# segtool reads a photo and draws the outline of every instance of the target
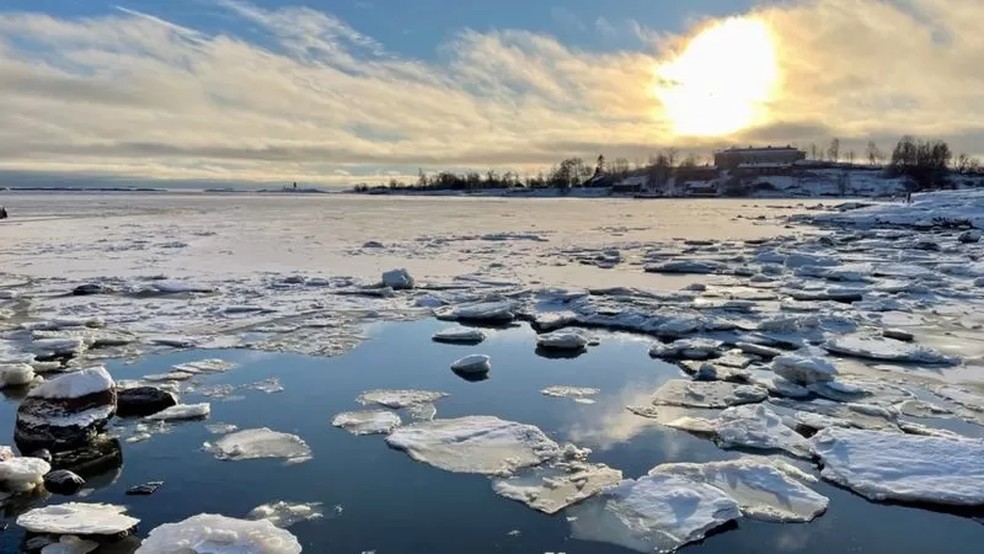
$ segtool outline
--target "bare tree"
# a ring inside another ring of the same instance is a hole
[[[838,138],[833,138],[827,150],[827,153],[829,161],[834,162],[839,161],[840,141]]]
[[[846,157],[849,164],[853,166],[855,161],[856,154],[854,150],[852,149],[847,152],[847,153]]]
[[[879,164],[883,158],[883,154],[877,146],[873,141],[869,141],[867,145],[866,152],[867,157],[870,165],[874,166]]]
[[[670,167],[674,167],[679,151],[676,147],[668,147],[664,153]]]
[[[819,160],[818,153],[818,147],[816,143],[812,143],[810,149],[810,158],[813,160]]]

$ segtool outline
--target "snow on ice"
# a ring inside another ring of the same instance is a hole
[[[151,530],[135,554],[229,554],[237,553],[266,554],[300,554],[302,548],[296,537],[265,519],[255,520],[237,519],[215,514],[200,514],[176,523],[165,524]]]
[[[332,421],[333,426],[345,429],[355,435],[388,434],[402,423],[399,415],[393,412],[381,410],[371,410],[367,411],[345,412],[336,415]]]
[[[71,503],[52,505],[33,509],[20,515],[16,521],[17,525],[35,533],[44,533],[60,535],[115,535],[127,532],[138,524],[140,520],[124,514],[127,508],[110,504],[100,504],[72,502]]]
[[[285,529],[299,522],[324,518],[322,503],[290,503],[283,501],[278,501],[272,503],[260,505],[249,512],[246,517],[251,520],[265,520],[280,528]]]
[[[220,460],[242,460],[262,458],[283,458],[289,463],[300,463],[311,459],[311,451],[308,445],[298,436],[291,434],[273,431],[267,428],[241,430],[223,436],[213,443],[206,442],[204,446],[205,450],[213,453]]]
[[[146,416],[144,419],[166,421],[180,420],[201,419],[208,417],[211,411],[211,407],[209,403],[199,403],[197,404],[178,404],[167,408],[157,413]]]
[[[653,399],[653,405],[687,406],[698,408],[724,408],[736,405],[761,402],[767,398],[768,392],[764,388],[752,385],[743,385],[720,381],[693,381],[680,379],[666,381],[655,393]]]

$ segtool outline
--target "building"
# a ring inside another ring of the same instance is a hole
[[[716,152],[714,156],[715,165],[719,168],[729,170],[741,167],[749,168],[757,166],[764,167],[781,165],[782,166],[790,166],[795,163],[806,158],[806,152],[788,145],[783,147],[768,146],[764,147],[732,148]]]

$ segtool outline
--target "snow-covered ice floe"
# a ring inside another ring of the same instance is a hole
[[[366,405],[375,404],[392,409],[408,408],[416,405],[431,404],[436,401],[447,396],[447,393],[434,391],[407,389],[378,389],[365,392],[359,395],[356,400],[359,404]]]
[[[549,514],[554,514],[565,508],[590,497],[608,487],[619,483],[622,479],[622,472],[602,464],[595,464],[584,462],[577,462],[549,467],[539,467],[523,470],[516,476],[493,480],[493,490],[501,496],[521,502],[536,510]]]
[[[159,412],[145,417],[145,419],[152,420],[166,421],[179,420],[202,419],[208,417],[211,411],[211,407],[209,403],[200,403],[196,404],[178,404],[167,408]]]
[[[296,435],[274,431],[267,428],[241,430],[224,436],[212,443],[205,442],[204,448],[221,460],[241,460],[261,458],[283,458],[289,463],[300,463],[311,459],[311,451],[306,442]]]
[[[109,504],[100,504],[71,502],[33,509],[20,515],[17,519],[17,525],[35,533],[44,533],[60,535],[116,535],[128,532],[136,526],[141,520],[125,515],[126,507]]]
[[[600,389],[587,387],[555,386],[551,386],[541,390],[541,393],[546,396],[560,398],[570,398],[579,403],[586,404],[593,404],[595,401],[591,397],[601,393]]]
[[[295,536],[266,520],[249,520],[237,519],[215,514],[200,514],[176,523],[164,524],[152,530],[137,550],[135,554],[227,554],[238,553],[261,554],[298,554],[303,550]]]
[[[848,335],[835,338],[825,344],[824,348],[833,353],[882,361],[950,365],[955,365],[959,361],[952,357],[944,355],[930,348],[890,338],[880,336]]]
[[[882,501],[888,500],[957,506],[984,506],[984,441],[977,439],[960,439],[830,427],[819,431],[811,440],[814,451],[823,464],[822,478],[849,488],[871,500]]]
[[[51,470],[50,464],[42,459],[30,457],[16,457],[11,453],[9,457],[0,456],[0,489],[12,492],[28,492],[42,484],[44,475]]]
[[[464,374],[487,374],[491,369],[491,358],[486,355],[477,354],[464,357],[455,361],[451,365],[451,369],[456,372]]]
[[[580,351],[587,348],[591,341],[582,333],[578,331],[553,331],[553,332],[542,334],[537,337],[537,347],[548,350],[575,351]]]
[[[768,392],[764,388],[752,385],[745,385],[719,381],[693,381],[681,379],[675,379],[666,382],[655,393],[653,399],[653,405],[686,406],[700,408],[724,408],[736,405],[761,402],[768,397]]]
[[[468,344],[473,345],[478,344],[484,341],[486,337],[485,333],[478,329],[460,326],[443,329],[438,331],[433,334],[432,338],[435,342],[439,342],[457,344]]]
[[[702,482],[675,475],[657,473],[634,480],[626,480],[568,509],[567,513],[574,518],[571,524],[573,536],[578,539],[609,543],[641,552],[670,553],[688,543],[700,540],[712,530],[741,517],[740,505],[720,489]]]
[[[656,466],[648,475],[676,475],[713,486],[721,490],[738,503],[743,514],[752,518],[768,521],[791,522],[803,522],[812,520],[826,510],[830,500],[806,486],[804,482],[816,482],[815,478],[787,463],[765,459],[741,458],[736,460],[702,463],[673,463]]]
[[[399,415],[391,411],[379,410],[366,410],[368,411],[344,412],[336,415],[332,421],[332,425],[346,430],[355,435],[384,434],[389,434],[392,430],[401,425],[401,419]]]
[[[246,517],[251,520],[265,520],[280,528],[287,528],[298,522],[324,518],[322,503],[290,503],[283,501],[278,501],[272,503],[260,505],[249,512]]]
[[[520,468],[536,465],[555,457],[560,453],[559,446],[535,426],[508,421],[491,416],[468,416],[454,419],[441,419],[416,423],[395,429],[386,439],[386,443],[392,448],[406,452],[412,459],[454,472],[492,474],[496,475],[509,474]]]

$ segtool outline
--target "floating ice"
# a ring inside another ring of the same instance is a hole
[[[197,404],[178,404],[167,408],[159,412],[146,416],[144,419],[165,421],[176,420],[198,419],[207,417],[210,413],[210,403],[199,403]]]
[[[435,315],[438,319],[447,320],[503,323],[512,321],[515,317],[516,303],[511,301],[493,301],[453,305],[441,307],[434,310]]]
[[[622,479],[622,472],[602,464],[592,464],[581,461],[561,466],[526,470],[518,476],[493,480],[493,490],[501,496],[521,502],[532,508],[548,514],[553,514],[569,506],[587,498],[610,486],[618,484]]]
[[[491,416],[469,416],[455,419],[442,419],[417,423],[394,430],[386,439],[387,444],[396,449],[404,451],[413,459],[453,472],[495,474],[508,474],[520,468],[539,464],[558,455],[560,447],[535,426],[502,420]]]
[[[704,463],[675,463],[659,465],[650,471],[648,475],[676,475],[713,486],[723,491],[738,503],[743,514],[749,517],[766,521],[791,522],[809,522],[826,510],[829,500],[803,484],[800,479],[809,476],[793,468],[789,471],[786,464],[779,464],[747,458],[734,460]]]
[[[383,286],[392,288],[394,290],[402,290],[414,288],[415,282],[413,278],[406,269],[395,269],[383,273],[382,276],[381,282]]]
[[[285,529],[299,522],[322,518],[324,515],[321,503],[290,503],[282,501],[261,505],[253,509],[246,517],[251,520],[265,520],[280,528]]]
[[[871,500],[891,500],[961,506],[984,506],[984,441],[977,439],[955,439],[831,427],[818,432],[812,439],[813,450],[823,463],[822,477],[853,490]]]
[[[36,377],[33,367],[27,364],[19,363],[17,364],[0,364],[0,389],[8,387],[18,387],[30,384]]]
[[[162,280],[154,282],[150,286],[151,289],[160,293],[167,294],[196,293],[211,293],[216,291],[216,288],[206,285],[200,285],[192,283]]]
[[[11,455],[9,459],[0,458],[0,489],[5,489],[14,492],[27,492],[32,490],[43,482],[43,478],[52,468],[47,461],[38,458],[28,457],[15,457]]]
[[[772,372],[794,383],[803,385],[817,382],[833,380],[838,373],[836,367],[828,360],[815,355],[788,354],[774,358],[772,362]]]
[[[673,475],[658,474],[643,477],[637,480],[626,480],[569,509],[568,513],[575,518],[571,523],[573,536],[578,539],[610,543],[642,552],[669,553],[688,543],[700,540],[710,531],[742,516],[738,504],[719,489],[701,482]]]
[[[456,372],[467,374],[483,374],[488,373],[491,369],[491,358],[486,355],[475,354],[467,356],[456,361],[451,364],[451,369]]]
[[[935,351],[930,348],[879,336],[870,336],[857,334],[837,337],[827,342],[824,346],[828,351],[843,355],[884,361],[950,365],[957,363],[955,359]]]
[[[795,431],[784,425],[780,417],[763,405],[754,406],[737,406],[724,410],[714,422],[716,435],[722,447],[738,447],[760,449],[780,449],[800,457],[811,458],[811,451],[809,442]]]
[[[254,521],[237,519],[213,514],[200,514],[176,523],[162,525],[152,530],[134,554],[300,554],[303,548],[292,534],[275,526],[270,521],[264,520]]]
[[[213,372],[223,372],[235,367],[234,363],[224,360],[216,358],[209,358],[190,362],[187,362],[173,366],[174,371],[190,373]]]
[[[332,420],[333,426],[342,428],[356,435],[383,434],[388,434],[402,423],[398,414],[389,411],[377,410],[370,411],[344,412],[337,415]]]
[[[219,423],[210,424],[204,426],[210,433],[215,434],[226,434],[234,432],[238,430],[238,426],[233,424]]]
[[[745,353],[758,356],[769,359],[782,355],[782,351],[767,346],[745,342],[738,342],[735,346]]]
[[[299,437],[295,435],[273,431],[267,428],[243,430],[226,435],[217,440],[214,444],[206,442],[204,446],[205,450],[214,453],[217,458],[224,460],[241,460],[263,458],[285,458],[288,463],[299,463],[311,459],[311,451],[308,445]]]
[[[64,374],[56,378],[47,381],[31,390],[27,397],[34,398],[57,399],[70,399],[79,398],[87,395],[110,390],[114,387],[114,382],[104,367],[94,367],[88,369]]]
[[[173,372],[158,374],[150,374],[143,377],[144,381],[154,382],[175,381],[184,381],[194,377],[194,373],[182,371],[171,371]]]
[[[650,349],[649,353],[650,357],[675,360],[679,359],[702,360],[717,356],[723,344],[719,341],[703,338],[690,338],[688,339],[680,339],[668,344],[658,342],[653,344]]]
[[[658,405],[684,406],[704,408],[724,408],[735,405],[762,402],[769,395],[765,388],[751,385],[742,385],[719,381],[700,382],[681,379],[666,381],[655,393],[653,399],[653,404]]]
[[[681,260],[645,265],[645,272],[656,273],[698,274],[708,274],[716,272],[724,268],[722,263],[704,260]]]
[[[40,554],[87,554],[94,551],[99,548],[100,544],[98,542],[85,540],[79,538],[71,535],[65,535],[60,537],[58,542],[48,544],[40,550]]]
[[[600,393],[600,389],[595,388],[581,387],[557,386],[551,386],[541,390],[541,393],[547,396],[562,398],[572,398],[576,402],[586,404],[593,404],[594,400],[590,397],[594,396]]]
[[[447,396],[447,393],[431,391],[407,389],[379,389],[365,392],[361,394],[357,397],[356,401],[362,405],[377,404],[388,408],[395,409],[408,408],[416,405],[425,404],[430,404],[438,400]]]
[[[741,376],[750,384],[765,388],[771,394],[792,398],[803,398],[811,395],[810,390],[791,381],[767,369],[751,368],[741,371]]]
[[[584,350],[591,341],[581,333],[576,331],[555,331],[537,336],[537,347],[550,350],[579,351]]]
[[[484,341],[486,337],[484,332],[478,329],[458,326],[438,331],[431,338],[436,342],[466,344],[478,344]]]
[[[125,515],[126,507],[109,504],[98,504],[73,502],[33,509],[19,516],[15,523],[31,532],[61,535],[115,535],[127,532],[136,526],[141,520]]]

